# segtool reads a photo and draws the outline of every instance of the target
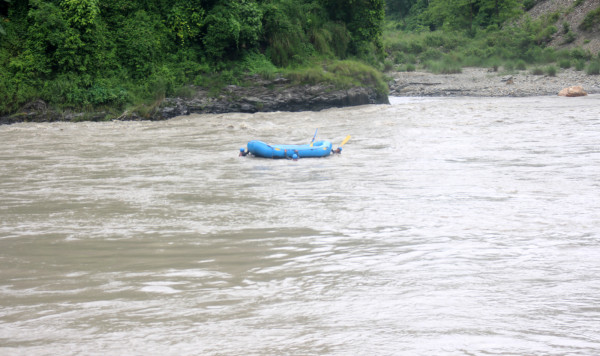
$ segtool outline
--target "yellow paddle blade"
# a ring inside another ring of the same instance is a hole
[[[349,134],[342,142],[340,145],[341,148],[351,137]]]

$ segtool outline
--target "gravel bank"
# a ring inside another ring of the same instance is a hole
[[[561,70],[553,77],[545,75],[533,75],[528,71],[522,71],[509,74],[498,72],[493,72],[485,68],[463,68],[462,73],[454,74],[434,74],[423,72],[397,72],[392,75],[393,79],[389,84],[390,88],[390,96],[468,96],[491,97],[513,97],[557,95],[560,90],[566,87],[577,85],[581,85],[588,94],[600,94],[600,76],[591,76],[582,71],[576,71],[572,69]]]

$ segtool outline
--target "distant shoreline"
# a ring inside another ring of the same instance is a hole
[[[327,85],[289,85],[287,81],[279,79],[273,82],[259,81],[252,87],[229,86],[217,97],[210,97],[205,89],[197,88],[195,94],[190,98],[166,98],[149,117],[141,117],[136,113],[125,112],[122,116],[112,120],[163,120],[182,115],[208,113],[227,113],[243,112],[248,113],[282,111],[317,111],[329,108],[369,104],[384,104],[389,102],[387,97],[381,97],[371,88],[356,88],[340,90]],[[426,72],[399,72],[387,73],[392,79],[389,83],[389,96],[404,97],[508,97],[553,96],[565,87],[581,85],[588,94],[600,94],[600,76],[588,75],[584,72],[571,69],[559,70],[555,76],[541,75],[534,75],[527,71],[518,71],[510,73],[495,72],[485,68],[473,68],[469,67],[456,74],[437,74]],[[58,112],[51,109],[43,101],[39,100],[24,106],[19,112],[8,116],[0,117],[0,124],[10,124],[22,122],[51,122],[108,121],[106,112]]]
[[[600,94],[600,76],[594,75],[588,75],[584,72],[571,69],[559,70],[555,76],[541,75],[534,75],[529,71],[517,71],[509,73],[495,72],[486,68],[470,68],[462,68],[462,73],[452,74],[436,74],[425,72],[396,72],[392,74],[393,80],[389,83],[390,91],[389,96],[432,96],[436,97],[445,96],[498,97],[517,97],[557,95],[562,88],[578,85],[582,86],[588,94]]]

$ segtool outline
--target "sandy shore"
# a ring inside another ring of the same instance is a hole
[[[587,75],[584,71],[578,71],[571,69],[559,70],[556,76],[538,75],[532,75],[530,71],[522,71],[511,73],[494,72],[484,68],[463,68],[462,73],[454,74],[434,74],[423,72],[397,72],[392,75],[393,79],[389,84],[390,88],[390,96],[472,96],[495,97],[509,97],[538,96],[557,95],[560,90],[566,87],[577,85],[581,85],[588,94],[600,94],[600,76]]]

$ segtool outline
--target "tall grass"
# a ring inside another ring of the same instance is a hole
[[[424,64],[424,67],[433,73],[438,74],[447,74],[462,73],[462,66],[458,63],[454,63],[447,59],[443,60],[435,61],[429,61]]]
[[[286,70],[282,73],[295,84],[330,84],[338,88],[349,88],[357,86],[366,86],[375,88],[378,94],[384,95],[387,94],[388,89],[382,74],[375,68],[362,62],[351,60],[316,62],[306,66]]]

